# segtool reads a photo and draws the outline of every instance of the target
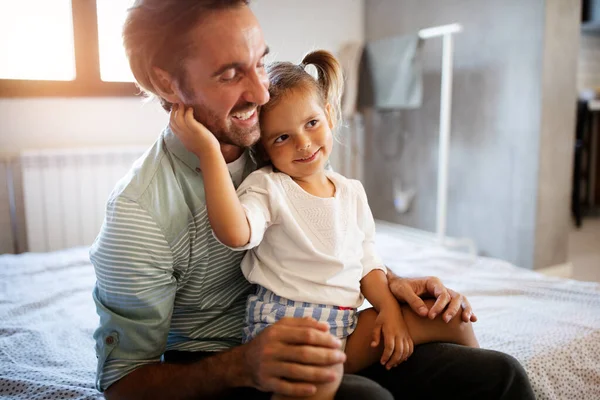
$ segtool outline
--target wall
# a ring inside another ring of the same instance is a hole
[[[335,52],[347,41],[362,41],[364,37],[364,0],[301,0],[252,0],[252,7],[260,21],[268,44],[271,50],[272,58],[276,60],[284,60],[299,63],[303,55],[312,49],[324,49]]]
[[[167,122],[168,116],[157,103],[144,104],[137,98],[30,98],[26,99],[0,99],[0,155],[17,153],[25,149],[42,148],[110,146],[117,145],[151,145]],[[323,48],[335,51],[346,41],[362,39],[364,33],[363,0],[330,0],[326,1],[310,0],[297,1],[291,0],[253,0],[252,7],[260,21],[274,58],[299,62],[302,55],[314,48]],[[11,239],[6,237],[10,224],[0,206],[0,244],[11,243]],[[0,199],[5,197],[5,187],[0,184]],[[0,253],[10,251],[10,246],[1,245]]]
[[[158,136],[161,130],[168,120],[168,116],[157,103],[144,103],[138,98],[46,98],[0,99],[0,148],[2,153],[15,153],[27,149],[74,147],[90,147],[112,145],[150,145]]]
[[[562,0],[546,0],[546,14],[543,69],[542,74],[542,122],[540,140],[535,252],[535,266],[541,267],[555,265],[566,262],[568,254],[567,244],[570,229],[572,225],[570,212],[574,146],[574,129],[576,118],[578,50],[580,35],[579,21],[581,12],[577,2],[566,2]]]
[[[577,86],[579,89],[600,88],[600,35],[594,35],[586,34],[581,36],[578,60]]]
[[[415,32],[422,28],[457,22],[463,25],[464,31],[456,36],[452,131],[449,178],[448,232],[453,236],[474,238],[483,254],[502,258],[529,269],[539,265],[534,257],[545,250],[536,247],[537,220],[541,137],[540,132],[549,125],[542,123],[542,107],[547,106],[542,100],[542,75],[544,62],[554,62],[557,55],[544,56],[544,44],[555,20],[546,16],[546,2],[539,0],[522,1],[518,0],[406,0],[399,2],[392,0],[373,0],[366,3],[366,40],[372,40],[392,35]],[[368,193],[377,217],[428,230],[435,230],[436,189],[441,39],[426,41],[424,48],[424,103],[420,110],[401,112],[388,117],[382,122],[377,118],[369,119],[373,127],[367,140],[375,145],[369,150],[366,175]],[[392,201],[391,181],[417,188],[417,198],[408,214],[396,214]],[[565,118],[562,127],[572,122],[572,106],[565,109],[553,109],[556,118]],[[569,2],[569,16],[579,7],[578,2]],[[557,211],[563,218],[568,212],[568,206]],[[577,21],[568,18],[568,33]],[[567,169],[571,168],[568,162],[560,165]],[[400,151],[391,151],[397,144]],[[562,134],[572,135],[571,129]],[[566,102],[572,99],[569,91]]]

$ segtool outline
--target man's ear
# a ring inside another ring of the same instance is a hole
[[[329,128],[332,130],[334,129],[335,123],[337,121],[334,121],[333,110],[330,103],[327,103],[325,107],[327,121],[328,121]]]
[[[176,90],[176,82],[174,78],[171,74],[164,70],[160,68],[156,67],[152,67],[152,74],[150,75],[150,79],[158,95],[169,102],[174,104],[178,103],[182,103],[181,99],[180,99]]]

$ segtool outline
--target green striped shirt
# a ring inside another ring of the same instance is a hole
[[[119,182],[108,200],[104,224],[89,253],[98,279],[93,294],[101,322],[94,334],[98,364],[96,386],[101,391],[142,365],[158,362],[165,350],[204,351],[219,351],[240,344],[246,298],[252,289],[241,273],[240,262],[245,253],[231,251],[216,241],[212,234],[206,211],[203,183],[197,158],[184,147],[167,127],[154,145],[135,164],[129,173]],[[253,159],[248,157],[243,177],[256,169]]]

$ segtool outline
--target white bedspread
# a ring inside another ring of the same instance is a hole
[[[94,387],[94,380],[96,364],[92,335],[98,320],[90,292],[96,280],[85,247],[66,251],[44,254],[28,254],[20,256],[0,255],[0,398],[37,400],[45,399],[103,399]]]
[[[458,291],[467,296],[479,320],[473,325],[481,347],[501,351],[517,358],[526,369],[538,399],[600,399],[600,284],[548,277],[535,272],[522,269],[503,261],[487,258],[476,258],[439,248],[417,246],[398,241],[393,228],[378,226],[377,246],[388,266],[397,274],[403,276],[415,276],[434,275],[442,279],[445,285]]]
[[[474,326],[481,346],[502,351],[517,357],[526,368],[538,397],[542,399],[600,398],[600,284],[548,278],[497,260],[482,258],[473,261],[467,256],[429,247],[425,248],[399,241],[393,232],[384,228],[378,232],[378,247],[384,259],[394,271],[403,276],[437,275],[449,286],[467,295],[480,319]],[[85,248],[54,253],[0,257],[0,398],[15,399],[41,399],[45,398],[88,399],[102,398],[93,386],[96,365],[93,347],[92,333],[98,321],[90,294],[95,279]]]

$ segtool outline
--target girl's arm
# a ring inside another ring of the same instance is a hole
[[[210,223],[217,239],[227,246],[235,248],[245,246],[250,240],[250,226],[243,208],[239,200],[221,151],[220,144],[214,135],[205,127],[194,119],[192,107],[184,110],[184,106],[174,105],[171,112],[170,123],[171,128],[187,149],[194,153],[199,159],[204,183],[206,207]]]
[[[399,304],[389,289],[385,272],[379,269],[375,269],[368,273],[361,281],[361,290],[363,294],[375,308],[378,313],[372,335],[371,347],[378,347],[381,341],[383,344],[383,351],[379,361],[389,369],[397,365],[405,360],[412,354],[414,346],[412,338],[411,338]]]
[[[366,299],[369,301],[378,312],[388,309],[398,311],[400,307],[398,302],[389,289],[386,273],[382,270],[378,269],[374,269],[361,279],[361,291]]]
[[[250,227],[245,213],[238,198],[225,161],[219,149],[218,152],[211,151],[206,154],[197,155],[200,160],[200,166],[204,180],[205,195],[207,211],[210,223],[217,239],[225,245],[229,247],[237,248],[245,246],[250,241]]]
[[[353,181],[359,198],[357,213],[358,222],[365,236],[363,242],[363,256],[361,260],[363,267],[363,277],[361,281],[361,292],[378,312],[373,333],[372,347],[378,347],[383,338],[383,352],[379,361],[389,369],[408,358],[413,353],[413,342],[409,334],[400,306],[389,287],[385,269],[381,260],[377,255],[375,247],[375,224],[363,186],[357,181]]]

